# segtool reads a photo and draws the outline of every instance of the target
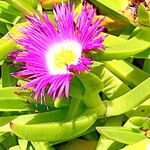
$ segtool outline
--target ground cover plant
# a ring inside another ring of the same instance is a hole
[[[150,150],[150,145],[150,66],[150,2],[145,0],[69,0],[52,0],[0,0],[0,67],[1,71],[0,76],[0,150],[101,150]]]

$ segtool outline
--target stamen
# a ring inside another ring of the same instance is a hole
[[[56,75],[57,74],[66,74],[68,71],[67,66],[74,65],[75,65],[79,62],[79,58],[81,57],[82,50],[81,46],[78,42],[69,40],[65,40],[65,41],[58,43],[56,43],[50,47],[46,56],[47,60],[47,64],[50,74]]]
[[[74,61],[76,57],[76,56],[75,52],[71,50],[67,50],[63,49],[60,53],[54,55],[56,56],[54,56],[55,66],[58,68],[64,68],[65,66],[65,64],[70,65],[73,61],[74,63]],[[68,56],[69,54],[69,58]]]

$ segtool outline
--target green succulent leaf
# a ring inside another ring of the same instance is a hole
[[[130,145],[128,145],[122,149],[120,150],[133,150],[133,149],[137,150],[146,149],[144,150],[148,149],[147,150],[149,149],[150,141],[150,139],[146,139],[148,138],[145,139],[140,141],[134,144]]]
[[[114,140],[106,138],[104,135],[101,135],[97,144],[97,146],[96,150],[102,149],[103,150],[113,149],[111,150],[115,149],[119,149],[122,148],[122,147],[124,144],[117,142],[114,141]],[[104,126],[121,126],[121,124],[123,120],[123,115],[118,116],[112,117],[111,117],[107,119]]]
[[[130,118],[129,120],[132,124],[136,126],[145,128],[146,129],[150,129],[150,122],[148,117],[132,117],[134,118]]]
[[[111,47],[106,47],[106,50],[101,52],[99,50],[97,53],[97,51],[90,53],[87,54],[88,57],[92,57],[95,61],[106,61],[116,59],[124,59],[137,54],[146,50],[150,47],[150,38],[148,38],[150,34],[149,30],[145,30],[147,31],[143,31],[137,35],[138,36],[132,38],[128,40],[123,43],[116,44],[109,46]]]
[[[35,10],[32,8],[30,4],[33,4],[31,3],[35,1],[31,0],[30,2],[27,0],[23,1],[24,0],[8,0],[8,2],[9,2],[15,6],[17,10],[18,9],[23,15],[31,15],[35,14]],[[28,1],[28,4],[27,2]]]
[[[143,81],[149,77],[150,77],[150,75],[142,70],[131,64],[123,60],[111,60],[113,61],[108,61],[104,62],[104,66],[107,68],[114,74],[119,78],[125,83],[131,87],[134,87],[139,84]]]
[[[145,8],[144,4],[141,4],[138,9],[137,22],[140,24],[144,26],[146,26],[150,27],[150,14],[149,14],[147,9],[146,11],[146,6]]]
[[[150,87],[150,78],[147,79],[143,81],[143,82],[127,93],[111,101],[108,101],[106,102],[107,108],[106,116],[113,116],[121,114],[126,112],[132,109],[140,104],[149,98],[150,96],[149,85]],[[144,91],[144,95],[143,93],[142,91]]]
[[[90,114],[92,115],[86,116],[84,115],[78,118],[68,122],[55,122],[43,124],[26,125],[14,123],[12,121],[10,125],[13,132],[20,137],[21,137],[28,140],[35,141],[49,141],[53,142],[55,141],[67,139],[79,135],[83,132],[85,131],[96,121],[97,117],[95,114]]]
[[[30,107],[26,104],[27,99],[25,99],[21,97],[20,97],[16,94],[15,93],[17,92],[15,88],[11,88],[7,87],[9,88],[1,88],[0,91],[0,111],[25,111],[34,110],[34,103],[31,109]],[[9,94],[11,95],[8,95]]]
[[[92,72],[98,76],[101,80],[104,86],[104,89],[103,87],[102,92],[110,99],[112,99],[120,96],[128,92],[129,90],[130,92],[130,88],[125,84],[116,76],[113,74],[114,72],[113,73],[103,66],[97,66],[99,67],[92,68]],[[110,64],[114,64],[112,63],[110,62]],[[119,65],[117,64],[117,66],[121,66]]]
[[[143,135],[139,133],[133,132],[132,129],[123,127],[97,127],[98,132],[100,133],[109,139],[111,139],[118,142],[126,144],[133,144],[140,141],[145,139],[146,137]]]
[[[12,6],[12,5],[5,1],[0,1],[0,11],[7,13],[5,14],[16,15],[17,16],[21,14]]]
[[[148,73],[150,74],[150,66],[149,68],[150,64],[150,60],[148,59],[147,58],[144,62],[143,70]]]
[[[150,99],[147,100],[143,103],[137,107],[133,109],[126,113],[127,117],[129,118],[137,116],[144,117],[150,116]]]
[[[150,59],[150,48],[149,48],[144,51],[135,55],[134,58],[145,59]]]
[[[15,45],[11,40],[0,39],[0,61],[4,59],[9,53],[14,51]]]
[[[17,83],[17,79],[12,76],[11,75],[12,72],[15,72],[16,68],[10,64],[12,63],[10,62],[5,61],[2,65],[2,70],[1,68],[2,73],[1,71],[2,77],[2,86],[4,87],[15,86]]]
[[[129,24],[131,22],[127,19],[129,18],[127,18],[120,13],[118,12],[121,12],[122,9],[121,6],[124,6],[119,4],[121,3],[123,4],[123,2],[126,6],[127,8],[128,2],[127,4],[127,0],[122,0],[124,1],[118,0],[114,2],[113,0],[106,1],[104,0],[89,0],[98,7],[99,7],[99,8],[102,12],[106,14],[110,17],[117,19],[121,21]]]

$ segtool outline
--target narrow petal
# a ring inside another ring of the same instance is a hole
[[[102,39],[99,35],[104,29],[104,27],[103,27],[99,29],[100,25],[103,20],[98,20],[93,23],[93,20],[96,15],[96,10],[91,6],[87,6],[85,3],[82,10],[82,11],[77,17],[77,21],[75,29],[76,29],[76,36],[77,36],[79,41],[82,45],[84,53],[92,49],[97,48],[101,48],[102,46],[102,44],[101,44],[103,40]]]
[[[61,36],[62,34],[64,39],[69,39],[74,38],[74,6],[75,8],[74,3],[71,7],[70,2],[66,3],[68,4],[62,4],[62,6],[56,5],[55,6],[54,14],[55,16],[55,20],[58,28],[59,34],[60,32]]]

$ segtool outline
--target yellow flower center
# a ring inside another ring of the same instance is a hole
[[[73,62],[74,62],[76,57],[77,57],[74,51],[70,50],[68,50],[62,49],[60,52],[54,55],[54,63],[57,68],[62,68],[66,67],[66,64],[69,65]]]
[[[72,65],[70,64],[77,65],[80,57],[81,57],[82,53],[82,46],[77,41],[71,40],[65,40],[59,43],[55,43],[49,47],[49,48],[46,54],[46,61],[49,72],[52,75],[65,74],[69,73],[68,72],[66,65]]]

